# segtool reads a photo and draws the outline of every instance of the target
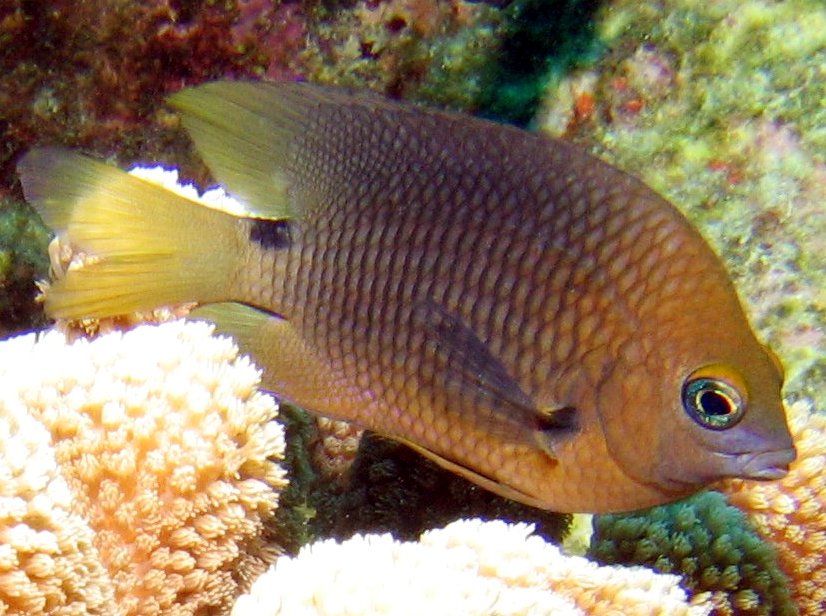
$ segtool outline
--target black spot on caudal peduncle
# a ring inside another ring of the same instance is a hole
[[[283,249],[289,247],[291,241],[290,224],[285,220],[253,219],[251,223],[249,234],[250,241],[258,244],[264,248],[274,250]]]

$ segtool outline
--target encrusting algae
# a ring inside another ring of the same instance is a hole
[[[94,258],[53,285],[46,297],[46,310],[60,319],[118,315],[180,302],[216,303],[199,311],[235,337],[265,367],[264,385],[290,401],[322,415],[348,420],[399,440],[484,487],[518,501],[558,511],[615,511],[672,501],[722,477],[780,478],[795,455],[779,398],[783,375],[773,355],[756,341],[721,262],[687,221],[669,204],[639,182],[569,144],[470,118],[304,84],[218,82],[177,93],[171,101],[212,172],[245,207],[245,217],[210,209],[110,167],[59,149],[33,150],[18,166],[26,197],[68,242]]]
[[[178,321],[68,342],[65,335],[54,330],[43,335],[29,334],[0,343],[0,536],[0,613],[9,614],[179,615],[228,612],[234,600],[275,559],[279,547],[270,543],[264,529],[287,482],[279,463],[285,446],[274,400],[257,389],[260,373],[228,338],[213,337],[209,324]]]

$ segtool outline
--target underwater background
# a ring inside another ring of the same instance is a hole
[[[534,523],[539,537],[573,546],[598,563],[627,567],[640,564],[676,576],[695,614],[826,614],[826,210],[826,8],[819,1],[671,0],[658,2],[525,0],[474,2],[456,0],[268,1],[6,0],[0,12],[0,339],[47,327],[34,281],[49,277],[48,231],[23,199],[14,165],[34,145],[59,143],[123,165],[161,161],[180,168],[183,178],[209,186],[209,172],[194,153],[165,97],[183,87],[222,77],[296,79],[374,90],[393,97],[471,113],[579,142],[602,158],[645,181],[686,213],[725,261],[757,333],[781,358],[786,371],[785,396],[800,454],[790,477],[769,487],[734,481],[682,502],[628,515],[604,516],[584,521],[527,508],[494,496],[430,464],[406,448],[337,423],[319,422],[290,407],[279,410],[285,429],[284,462],[290,481],[256,545],[264,552],[274,545],[289,555],[318,539],[384,531],[405,542],[462,517]],[[83,596],[82,581],[56,583],[43,601],[16,604],[23,589],[61,577],[61,567],[9,557],[14,506],[0,505],[0,603],[12,613],[111,613],[89,601],[74,600],[74,612],[61,612],[61,597]],[[221,613],[231,608],[224,594],[219,601],[135,601],[124,613]],[[581,613],[600,613],[627,600],[609,582],[600,601],[573,600]],[[0,346],[0,384],[12,374],[11,346]],[[251,585],[244,575],[225,575],[232,597]],[[662,613],[682,613],[670,600],[662,599]],[[553,612],[514,608],[513,613],[565,613],[562,607]],[[386,613],[408,613],[402,599]],[[21,453],[8,444],[5,456]]]

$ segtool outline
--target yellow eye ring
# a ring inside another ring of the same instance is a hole
[[[701,426],[713,430],[726,430],[737,424],[745,414],[746,406],[746,400],[740,390],[726,380],[710,375],[714,368],[710,366],[694,372],[685,382],[682,391],[682,403],[688,415]]]

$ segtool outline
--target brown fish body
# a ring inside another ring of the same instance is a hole
[[[278,197],[294,215],[281,220],[236,219],[226,253],[232,253],[224,288],[189,299],[239,301],[278,316],[247,339],[255,357],[262,357],[268,384],[278,393],[313,411],[349,420],[405,442],[482,485],[523,502],[560,511],[613,511],[637,508],[680,498],[723,476],[777,477],[793,455],[779,394],[783,378],[771,356],[754,338],[723,266],[690,224],[669,204],[638,181],[573,146],[482,121],[300,86],[228,85],[219,93],[214,83],[201,100],[178,102],[193,118],[188,127],[218,177],[250,203],[260,199],[255,182],[233,181],[233,163],[210,144],[214,135],[239,132],[212,114],[199,115],[194,106],[219,95],[249,114],[267,119],[277,161]],[[683,408],[688,386],[695,403],[719,380],[727,387],[704,400],[723,416],[738,409],[719,408],[732,397],[744,405],[733,426],[702,425]],[[269,105],[243,102],[254,95],[299,112],[272,112]]]

